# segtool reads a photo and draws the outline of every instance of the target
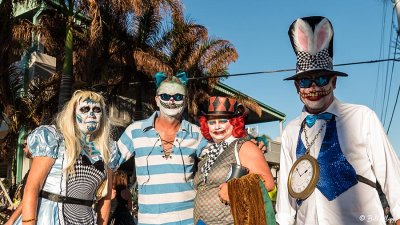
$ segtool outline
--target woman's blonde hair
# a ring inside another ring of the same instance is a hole
[[[100,122],[100,127],[93,135],[94,139],[93,141],[100,152],[103,158],[105,165],[107,165],[109,161],[110,155],[109,146],[110,124],[107,113],[105,107],[105,100],[101,95],[91,91],[87,91],[77,90],[73,94],[70,100],[66,103],[61,112],[59,112],[56,118],[56,123],[57,127],[61,132],[64,138],[65,142],[66,153],[68,158],[66,169],[67,173],[74,173],[74,164],[82,149],[80,139],[81,141],[81,134],[78,128],[76,121],[76,117],[75,110],[78,104],[79,103],[87,99],[91,99],[91,100],[100,104],[102,111],[102,116]],[[75,124],[72,127],[71,124]]]

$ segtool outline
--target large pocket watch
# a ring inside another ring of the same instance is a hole
[[[320,171],[318,163],[316,159],[310,155],[307,153],[298,159],[296,161],[292,167],[289,174],[288,181],[288,186],[289,194],[294,198],[303,200],[309,197],[314,191],[320,176]]]

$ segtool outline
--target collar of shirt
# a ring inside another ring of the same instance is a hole
[[[210,146],[214,144],[214,142],[208,142],[207,146],[205,147],[201,153],[200,157],[201,157],[207,154],[209,151]],[[235,138],[235,137],[231,135],[230,137],[225,140],[224,140],[228,145],[229,146],[232,142],[236,140],[238,138]]]
[[[340,101],[338,99],[334,98],[333,102],[331,104],[325,111],[321,112],[322,113],[327,112],[332,114],[336,116],[339,116],[340,114],[340,108],[339,110]],[[307,115],[309,115],[311,114],[307,112],[305,107],[304,106],[301,114],[300,117],[300,124],[302,123]]]
[[[149,118],[144,120],[142,124],[142,129],[145,133],[146,132],[154,128],[155,128],[154,122],[155,124],[155,118],[161,114],[159,113],[161,112],[157,111],[153,113]],[[178,132],[181,131],[190,132],[190,126],[191,124],[187,121],[183,119],[181,121],[180,127]]]
[[[232,135],[225,140],[225,141],[228,145],[229,146],[233,141],[237,139],[238,138],[236,138]]]

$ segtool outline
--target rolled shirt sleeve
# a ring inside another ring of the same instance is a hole
[[[134,124],[130,124],[126,129],[121,136],[119,140],[115,143],[113,147],[111,159],[110,166],[113,170],[117,169],[122,164],[127,161],[133,156],[135,151],[133,141]]]

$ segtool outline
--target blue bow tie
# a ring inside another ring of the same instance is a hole
[[[307,125],[309,128],[313,126],[315,123],[317,119],[329,120],[332,119],[333,115],[333,114],[326,112],[325,113],[317,114],[318,115],[312,114],[306,116],[305,121]]]

